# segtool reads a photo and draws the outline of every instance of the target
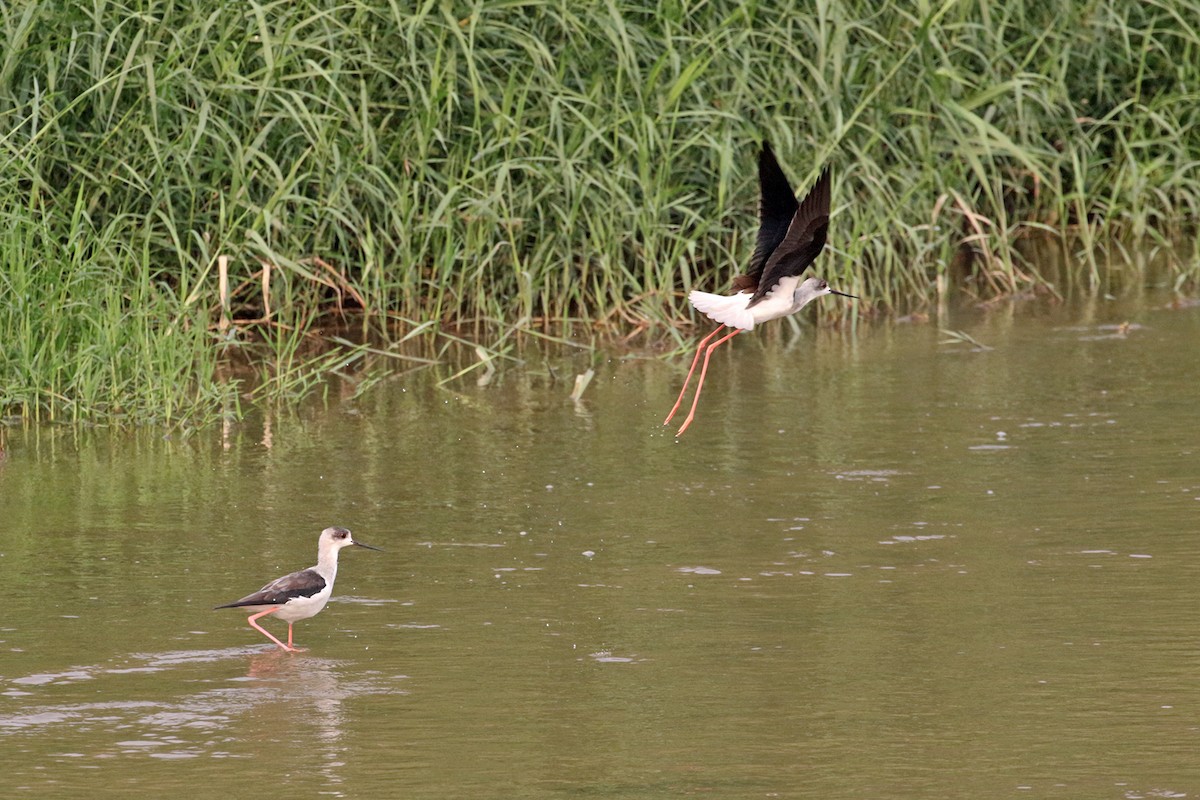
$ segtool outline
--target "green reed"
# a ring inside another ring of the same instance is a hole
[[[1095,0],[1091,2],[817,2],[805,10],[775,2],[575,2],[571,0],[288,3],[94,2],[0,6],[0,338],[0,403],[9,413],[38,418],[204,419],[237,398],[300,395],[345,360],[314,346],[331,319],[354,320],[347,337],[392,342],[425,323],[432,338],[449,326],[483,341],[503,330],[621,337],[634,330],[663,331],[691,319],[684,297],[690,288],[722,289],[751,250],[755,226],[757,141],[769,137],[799,189],[828,161],[834,165],[836,209],[822,274],[865,299],[855,308],[885,312],[933,304],[955,290],[991,298],[1046,283],[1023,246],[1031,237],[1058,236],[1086,265],[1069,276],[1083,291],[1103,284],[1101,252],[1117,237],[1148,237],[1164,244],[1189,234],[1200,204],[1200,0]],[[255,364],[244,389],[219,366],[234,350]],[[1195,283],[1195,261],[1180,257],[1172,266],[1180,289]],[[229,295],[221,297],[216,265],[229,259]],[[223,305],[234,327],[217,329]]]

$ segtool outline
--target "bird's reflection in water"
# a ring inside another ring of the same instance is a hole
[[[330,659],[284,652],[274,648],[250,657],[246,676],[260,689],[268,689],[267,697],[261,697],[250,713],[258,718],[248,728],[272,732],[271,738],[282,738],[309,751],[311,764],[328,782],[325,792],[340,795],[333,787],[344,782],[340,771],[345,764],[344,758],[346,721],[343,701],[355,693],[341,687],[338,674],[339,662]]]

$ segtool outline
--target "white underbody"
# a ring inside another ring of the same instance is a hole
[[[288,623],[292,623],[315,616],[323,609],[331,597],[332,589],[332,582],[327,582],[326,586],[318,593],[310,597],[301,597],[293,598],[281,606],[273,616]],[[247,611],[262,611],[274,607],[270,605],[245,607]]]
[[[744,291],[733,295],[721,295],[693,290],[689,295],[689,300],[696,309],[715,321],[730,327],[748,331],[753,330],[756,324],[796,313],[813,298],[809,297],[801,302],[797,301],[796,289],[801,280],[799,276],[784,277],[775,288],[753,307],[748,306],[754,294]]]

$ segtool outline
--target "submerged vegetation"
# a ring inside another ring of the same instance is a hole
[[[834,283],[865,298],[858,308],[884,312],[932,303],[957,289],[991,297],[1049,284],[1022,255],[1021,239],[1034,231],[1057,237],[1082,255],[1076,285],[1100,289],[1099,244],[1121,235],[1166,245],[1191,232],[1200,201],[1200,0],[1092,0],[1088,2],[818,2],[802,13],[789,4],[738,0],[582,3],[564,0],[390,3],[97,2],[6,4],[0,15],[0,408],[22,418],[201,421],[239,407],[240,385],[227,376],[230,361],[253,364],[258,396],[286,396],[366,352],[362,345],[305,358],[317,325],[339,315],[381,354],[416,332],[434,361],[451,327],[561,333],[568,324],[622,336],[636,330],[665,330],[689,318],[684,296],[692,286],[722,287],[751,249],[756,198],[754,159],[759,137],[771,138],[798,190],[828,161],[835,172],[833,231],[819,268]],[[1195,253],[1171,265],[1178,286],[1196,279]]]

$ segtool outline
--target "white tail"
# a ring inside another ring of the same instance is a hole
[[[752,296],[743,292],[730,296],[725,296],[693,290],[689,295],[689,300],[696,309],[715,321],[731,327],[748,331],[753,330],[755,323],[754,315],[746,308]]]

